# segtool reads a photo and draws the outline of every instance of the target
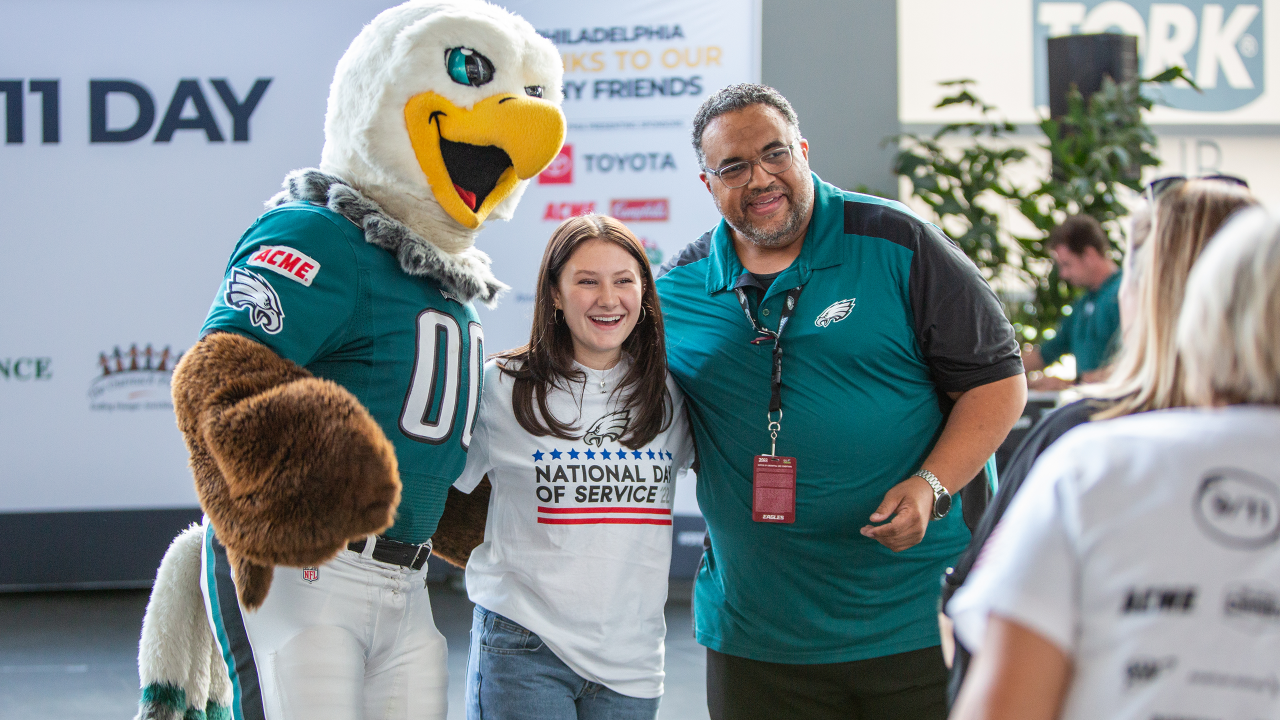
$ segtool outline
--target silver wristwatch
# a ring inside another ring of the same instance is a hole
[[[931,520],[938,520],[946,516],[952,506],[952,499],[951,495],[934,474],[924,468],[913,474],[920,477],[930,484],[934,494],[934,500]]]

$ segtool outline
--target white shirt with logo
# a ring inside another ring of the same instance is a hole
[[[1065,719],[1124,718],[1250,719],[1280,717],[1280,408],[1235,406],[1216,410],[1169,410],[1083,425],[1066,434],[1043,454],[985,547],[966,584],[947,605],[961,642],[980,653],[989,612],[1020,623],[1052,642],[1073,659],[1074,673],[1061,717]]]
[[[454,486],[469,493],[487,473],[492,486],[484,543],[474,550],[465,569],[469,599],[532,630],[577,675],[628,696],[650,698],[663,694],[665,607],[671,550],[673,498],[676,476],[692,462],[693,450],[681,392],[667,377],[674,413],[670,427],[634,451],[618,442],[628,434],[630,417],[615,392],[630,363],[625,360],[606,372],[575,365],[587,379],[552,391],[546,400],[553,416],[576,427],[577,440],[532,436],[517,423],[512,408],[513,381],[491,361],[486,364],[482,402],[464,472]]]

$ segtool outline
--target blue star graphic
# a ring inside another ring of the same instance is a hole
[[[580,453],[575,449],[571,449],[568,453],[571,459],[578,459]]]
[[[550,454],[554,459],[560,459],[562,454],[558,449],[553,449]]]
[[[635,450],[631,452],[635,460],[636,459],[641,459],[642,455],[641,451],[637,450]]]
[[[656,456],[655,452],[650,449],[650,450],[647,451],[647,455],[648,459],[653,460]]]
[[[602,458],[606,460],[610,459],[612,455],[610,451],[606,449],[602,449],[601,454]]]
[[[585,454],[586,454],[587,459],[591,460],[595,459],[596,454],[594,450],[587,449]]]
[[[667,461],[668,460],[672,460],[673,458],[673,454],[668,451],[664,451],[666,456]]]
[[[542,461],[544,454],[540,450],[536,450],[532,455],[533,459],[537,462],[538,461]]]

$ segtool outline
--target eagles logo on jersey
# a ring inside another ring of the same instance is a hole
[[[228,306],[237,309],[246,309],[249,313],[251,323],[269,334],[277,334],[282,330],[284,314],[280,299],[273,287],[263,278],[255,273],[235,267],[228,279],[224,299]]]
[[[594,445],[599,448],[606,439],[616,441],[625,433],[629,420],[629,412],[626,408],[603,416],[593,423],[583,437],[583,442],[588,445]]]
[[[824,328],[835,322],[838,322],[848,317],[856,301],[856,297],[844,300],[838,301],[827,307],[815,320],[815,325]]]

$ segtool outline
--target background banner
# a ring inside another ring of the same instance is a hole
[[[1007,141],[1028,148],[1047,173],[1043,134],[1035,124],[1048,115],[1046,38],[1070,34],[1116,32],[1138,36],[1139,75],[1150,78],[1171,65],[1184,66],[1201,91],[1182,83],[1149,90],[1158,103],[1147,118],[1158,139],[1157,153],[1163,164],[1152,176],[1227,173],[1247,179],[1254,193],[1267,204],[1280,201],[1280,99],[1280,55],[1270,45],[1280,41],[1280,0],[1153,2],[1149,0],[968,0],[898,0],[899,117],[905,132],[929,133],[944,123],[972,121],[981,117],[978,111],[958,105],[936,110],[935,103],[955,90],[938,86],[939,82],[967,78],[975,81],[971,91],[995,109],[991,115],[1022,126]]]
[[[1037,122],[1037,112],[1048,114],[1046,41],[1048,37],[1084,33],[1115,32],[1138,36],[1139,75],[1150,78],[1169,66],[1182,65],[1201,88],[1200,93],[1185,85],[1161,90],[1162,104],[1151,115],[1153,125],[1280,125],[1280,90],[1275,85],[1280,57],[1269,51],[1269,41],[1280,33],[1280,6],[1273,0],[1216,3],[1191,0],[1161,3],[1148,0],[1089,0],[1082,2],[1038,0],[972,0],[960,4],[946,0],[899,0],[899,101],[901,121],[908,124],[945,122],[975,114],[957,106],[940,112],[932,107],[944,94],[937,82],[971,77],[984,100],[998,107],[1001,115],[1017,123]]]
[[[0,2],[0,187],[8,207],[0,217],[0,460],[0,512],[135,509],[194,506],[195,500],[169,397],[169,377],[180,355],[194,343],[233,247],[289,170],[319,163],[325,103],[335,63],[364,23],[393,2],[210,1],[204,2],[27,0]],[[589,210],[621,217],[642,238],[655,265],[720,219],[702,183],[689,139],[690,118],[708,93],[734,82],[758,81],[760,73],[760,0],[621,0],[614,2],[505,2],[559,46],[565,66],[567,141],[563,152],[525,194],[514,221],[492,223],[477,243],[494,258],[495,274],[513,287],[495,312],[480,308],[488,350],[501,350],[527,341],[537,265],[551,231],[560,220]],[[691,483],[682,484],[676,512],[696,513]]]

